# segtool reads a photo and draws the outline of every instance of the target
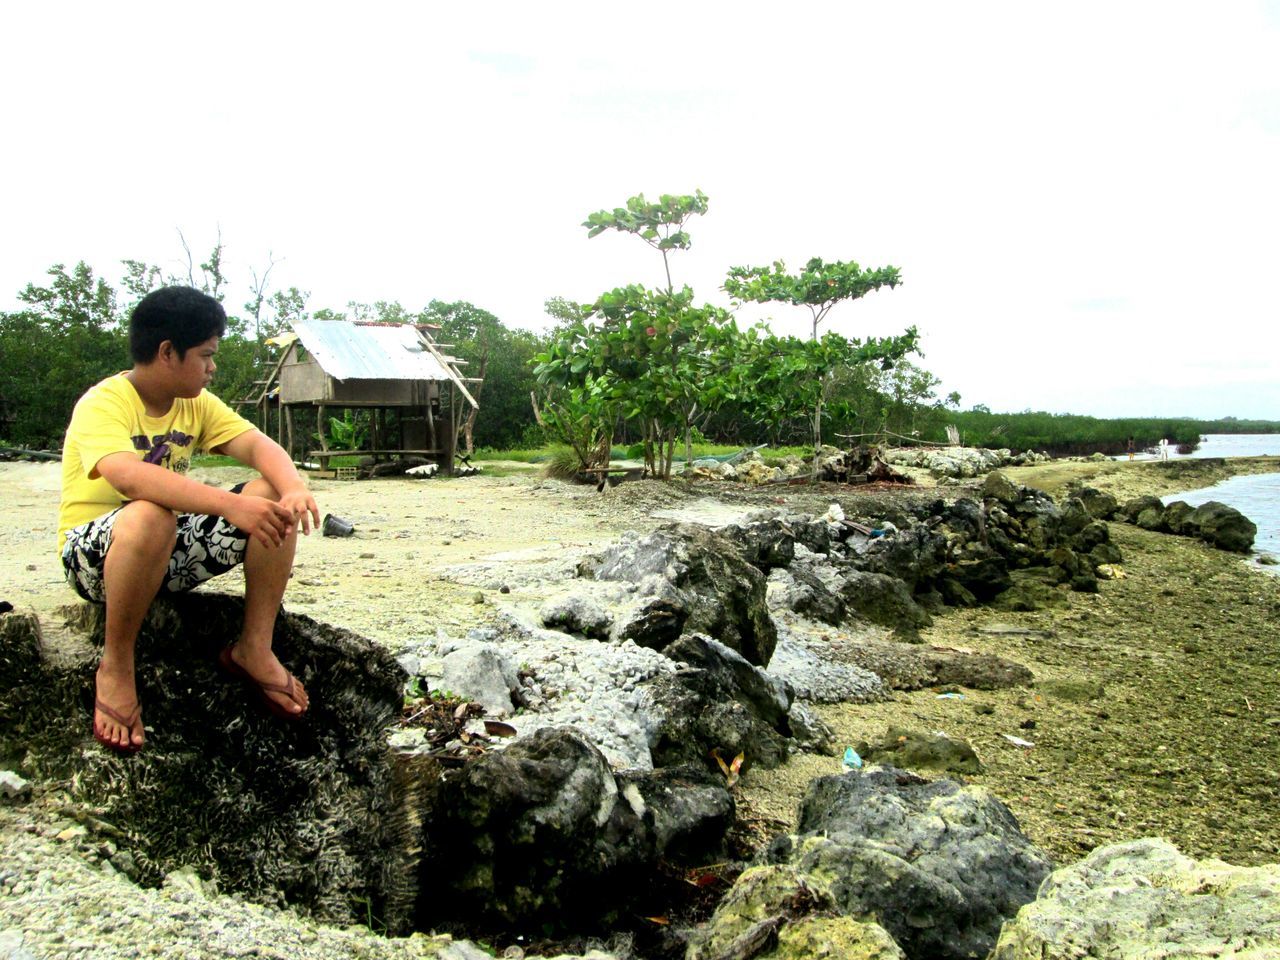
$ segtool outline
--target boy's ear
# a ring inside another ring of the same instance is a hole
[[[164,340],[159,345],[156,356],[158,360],[166,361],[177,358],[176,349],[171,340]]]

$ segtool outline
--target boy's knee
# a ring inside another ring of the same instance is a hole
[[[111,533],[112,543],[124,541],[140,544],[171,552],[177,536],[176,516],[170,509],[150,501],[138,500],[129,503],[122,507],[113,524]]]
[[[271,500],[279,500],[280,496],[272,484],[263,478],[259,477],[244,484],[240,490],[240,494],[260,497]]]

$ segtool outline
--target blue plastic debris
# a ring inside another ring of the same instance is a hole
[[[863,760],[851,745],[845,749],[842,761],[843,766],[848,769],[857,769],[863,767]]]
[[[938,699],[963,699],[965,695],[954,692],[947,692],[936,695]]]

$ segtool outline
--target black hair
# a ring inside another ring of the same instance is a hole
[[[187,350],[214,337],[224,336],[227,326],[225,309],[216,299],[192,287],[172,286],[155,290],[146,295],[133,310],[129,322],[129,343],[131,358],[136,363],[145,364],[155,359],[161,343],[167,340],[172,342],[181,360]]]

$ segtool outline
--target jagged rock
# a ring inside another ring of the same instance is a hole
[[[23,800],[31,795],[31,782],[10,770],[0,770],[0,800],[11,802]]]
[[[1089,551],[1089,560],[1096,573],[1099,566],[1106,565],[1114,565],[1123,562],[1122,554],[1119,548],[1112,543],[1108,542],[1099,544]]]
[[[988,602],[1012,585],[1007,563],[1004,558],[992,556],[978,559],[962,560],[947,566],[946,571],[949,578],[962,586],[980,602]]]
[[[932,583],[944,568],[947,550],[946,539],[941,533],[923,524],[872,540],[863,554],[850,558],[849,565],[865,572],[886,575],[902,581],[910,592],[914,592],[920,585]]]
[[[983,498],[990,498],[1007,505],[1015,504],[1021,499],[1022,488],[1010,480],[1003,474],[997,471],[988,474],[983,485]]]
[[[1093,520],[1087,524],[1078,532],[1069,538],[1069,542],[1073,548],[1080,552],[1088,552],[1098,545],[1110,542],[1110,532],[1106,522],[1097,520]]]
[[[1059,590],[1047,583],[1039,570],[1013,571],[1011,587],[990,602],[996,609],[1014,612],[1026,612],[1039,610],[1048,607],[1058,607],[1067,604],[1066,596]]]
[[[982,772],[982,765],[971,744],[964,740],[953,738],[941,732],[928,733],[891,726],[882,738],[873,743],[863,742],[857,745],[858,752],[867,761],[912,770],[926,770],[975,775]]]
[[[711,634],[757,665],[767,664],[776,642],[776,631],[767,609],[765,576],[745,558],[736,543],[721,534],[698,524],[669,525],[645,537],[625,539],[579,565],[579,574],[597,579],[639,583],[655,573],[670,582],[688,612],[682,629]]]
[[[791,704],[791,697],[785,685],[751,663],[731,648],[709,637],[696,634],[687,634],[662,651],[668,658],[700,670],[704,678],[719,695],[743,701],[765,722],[775,727],[784,723]]]
[[[495,717],[508,716],[514,712],[513,694],[520,689],[517,667],[497,644],[480,641],[455,641],[453,649],[443,649],[443,672],[438,686],[466,699],[480,703],[488,714]]]
[[[1003,687],[1028,685],[1033,680],[1032,672],[1021,664],[987,653],[973,653],[921,645],[886,643],[882,641],[862,640],[845,651],[845,658],[874,673],[895,690],[921,690],[929,686],[965,686],[975,690],[999,690]]]
[[[948,508],[945,504],[939,504],[935,509],[937,514],[943,516],[945,526],[968,539],[979,539],[983,534],[985,526],[985,516],[982,504],[967,498],[956,499]]]
[[[834,625],[844,621],[846,614],[845,605],[812,570],[796,565],[789,569],[776,569],[770,572],[767,587],[767,599],[771,610],[787,609],[818,621]]]
[[[1096,522],[1079,497],[1070,497],[1063,505],[1060,512],[1058,526],[1058,533],[1062,536],[1070,537],[1080,533],[1091,523]]]
[[[790,865],[806,878],[821,877],[828,885],[837,910],[852,917],[875,916],[910,958],[948,960],[984,956],[995,942],[1001,923],[1034,897],[1036,889],[1052,867],[1046,856],[1027,841],[1007,807],[983,789],[946,780],[928,781],[892,767],[876,767],[815,780],[803,802],[797,834],[776,838],[761,856],[765,862]]]
[[[787,865],[753,866],[740,875],[703,930],[691,940],[685,960],[727,960],[731,958],[757,958],[775,960],[830,957],[845,960],[902,960],[904,954],[884,928],[873,922],[832,915],[836,909],[836,902],[824,878],[803,875]]]
[[[1236,509],[1216,501],[1208,501],[1195,509],[1187,523],[1197,529],[1199,537],[1220,549],[1247,554],[1252,547],[1257,531],[1256,526]]]
[[[660,857],[677,864],[706,863],[723,856],[725,834],[733,820],[734,802],[727,790],[698,767],[615,777],[603,755],[573,728],[547,728],[467,765],[442,784],[422,840],[426,851],[420,876],[419,917],[426,927],[461,923],[478,929],[549,924],[552,929],[602,930],[649,892],[648,878]]]
[[[978,604],[977,599],[971,591],[958,581],[952,578],[943,578],[939,584],[939,590],[945,602],[949,605],[961,607],[972,607]]]
[[[1145,510],[1152,509],[1163,512],[1163,505],[1159,498],[1152,496],[1141,496],[1128,501],[1120,508],[1120,512],[1127,522],[1136,523],[1140,514]]]
[[[1081,501],[1088,513],[1096,520],[1111,520],[1115,515],[1119,508],[1116,498],[1110,494],[1086,487],[1079,490],[1076,495]]]
[[[866,668],[841,661],[846,654],[834,656],[826,643],[801,642],[784,634],[780,639],[768,669],[769,674],[785,682],[797,697],[817,703],[865,703],[886,699],[887,693],[885,685],[877,674]]]
[[[830,553],[832,546],[832,525],[820,518],[805,514],[784,515],[780,520],[790,532],[795,542],[815,554],[824,555]]]
[[[673,596],[660,596],[646,599],[627,613],[618,625],[617,633],[619,640],[631,640],[640,646],[661,650],[681,635],[688,615],[683,598],[672,592]]]
[[[737,525],[730,525],[720,528],[720,533],[737,544],[746,560],[767,574],[773,569],[789,565],[794,558],[796,538],[783,520],[774,520]]]
[[[1215,860],[1191,860],[1164,839],[1145,838],[1095,849],[1082,861],[1054,872],[1044,883],[1036,900],[1022,908],[1003,928],[990,960],[1084,960],[1117,957],[1280,957],[1280,866],[1238,867]]]
[[[891,627],[906,636],[914,636],[919,629],[931,624],[931,618],[913,599],[906,585],[902,581],[884,574],[850,571],[846,577],[839,596],[848,610],[873,623]]]
[[[831,756],[837,753],[835,732],[807,703],[797,700],[792,703],[788,718],[788,725],[797,746],[809,752]]]
[[[276,622],[275,651],[308,688],[312,706],[303,720],[283,720],[265,712],[244,684],[224,676],[215,665],[218,651],[239,636],[244,609],[241,598],[203,592],[156,600],[139,634],[136,675],[148,741],[137,755],[119,758],[90,740],[94,672],[102,637],[101,607],[73,607],[60,635],[57,657],[49,655],[35,616],[0,617],[0,756],[24,756],[24,776],[70,782],[74,800],[95,808],[106,821],[129,825],[130,859],[140,883],[156,884],[175,867],[191,866],[254,901],[290,905],[333,923],[353,923],[365,918],[357,897],[375,905],[381,916],[400,916],[405,907],[406,875],[397,833],[407,817],[398,802],[384,736],[400,710],[405,674],[387,653],[353,633],[283,612]]]
[[[1143,529],[1155,532],[1159,532],[1165,529],[1162,507],[1151,506],[1142,510],[1137,516],[1134,522]]]
[[[666,656],[689,667],[648,682],[659,719],[651,736],[651,750],[655,766],[705,761],[712,748],[729,758],[743,752],[749,762],[771,768],[784,761],[788,752],[790,693],[783,682],[749,663],[737,652],[715,640],[699,634],[686,634],[663,651]]]
[[[1164,508],[1163,519],[1164,524],[1169,531],[1174,534],[1195,536],[1199,533],[1196,525],[1191,521],[1195,508],[1184,501],[1173,501]]]
[[[607,639],[613,626],[613,616],[590,598],[575,594],[547,601],[539,612],[543,626],[596,639]]]

